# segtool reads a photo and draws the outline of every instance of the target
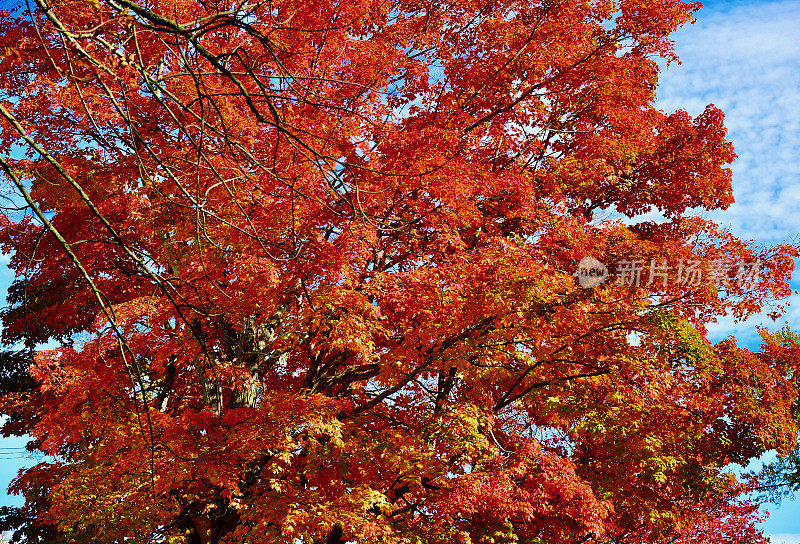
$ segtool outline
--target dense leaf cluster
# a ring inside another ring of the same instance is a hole
[[[7,434],[29,434],[34,449],[50,457],[16,478],[11,489],[26,496],[26,509],[3,514],[26,542],[203,543],[449,543],[599,544],[764,542],[755,527],[759,513],[729,469],[772,449],[789,452],[796,442],[798,342],[764,332],[760,351],[707,341],[706,326],[727,312],[741,318],[766,309],[777,316],[798,251],[795,246],[758,247],[697,216],[697,210],[725,209],[732,201],[730,162],[735,158],[720,111],[711,104],[697,117],[654,108],[660,58],[675,60],[669,37],[700,5],[676,0],[440,0],[33,0],[27,8],[0,14],[0,164],[17,203],[0,217],[0,241],[17,276],[2,314],[4,340],[28,350],[3,359],[0,404]],[[574,272],[585,255],[606,263],[693,263],[703,281],[657,281],[645,268],[639,281],[580,287]],[[739,282],[737,263],[758,264],[759,273]],[[658,223],[638,216],[648,211],[661,212]]]

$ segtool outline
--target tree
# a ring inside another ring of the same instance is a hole
[[[800,446],[795,445],[794,449],[779,456],[774,460],[763,465],[758,473],[754,475],[758,481],[757,490],[760,500],[772,502],[778,504],[787,496],[794,497],[800,488]],[[800,343],[800,337],[794,332],[786,328],[774,337],[785,346],[792,346]]]
[[[3,318],[5,341],[34,351],[31,391],[7,391],[0,406],[16,417],[4,432],[32,435],[37,449],[55,458],[21,474],[11,488],[30,497],[25,514],[59,530],[67,540],[114,542],[584,542],[694,542],[710,532],[759,543],[754,506],[738,499],[743,489],[725,470],[771,449],[789,451],[796,438],[797,358],[794,347],[766,333],[760,352],[739,348],[733,338],[711,345],[705,326],[725,312],[749,316],[786,296],[796,246],[757,247],[696,216],[696,209],[725,209],[732,201],[730,163],[735,157],[719,110],[710,105],[699,117],[654,108],[659,57],[675,62],[669,36],[700,4],[666,0],[501,2],[156,0],[37,0],[0,20],[0,164],[27,211],[11,208],[0,221],[0,238],[17,274]],[[585,255],[630,273],[629,279],[581,287],[574,272]],[[663,214],[660,223],[635,218],[650,209]]]

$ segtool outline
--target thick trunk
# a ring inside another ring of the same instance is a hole
[[[281,333],[280,329],[281,321],[287,309],[287,304],[280,304],[271,318],[265,323],[258,325],[254,324],[254,317],[250,316],[244,319],[241,333],[234,332],[231,345],[231,350],[236,359],[246,365],[250,374],[251,383],[236,385],[231,398],[231,408],[251,408],[256,406],[258,401],[258,385],[263,372],[279,360],[282,354],[271,348]]]
[[[343,537],[343,531],[340,525],[337,524],[332,527],[330,531],[326,537],[321,539],[316,540],[311,544],[345,544],[347,541]]]

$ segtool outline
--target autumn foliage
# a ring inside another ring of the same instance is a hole
[[[669,36],[700,4],[669,0],[486,1],[348,0],[38,0],[0,17],[0,161],[15,204],[0,219],[0,240],[17,275],[3,317],[5,343],[23,347],[31,359],[29,388],[4,388],[5,434],[28,434],[47,459],[20,475],[11,487],[28,498],[28,517],[69,542],[416,543],[681,543],[764,542],[752,523],[760,516],[728,469],[770,450],[789,451],[796,438],[798,347],[790,333],[766,334],[760,352],[743,349],[731,338],[713,346],[705,327],[726,312],[740,317],[780,309],[797,248],[755,246],[698,217],[697,210],[724,209],[732,203],[730,163],[735,157],[719,110],[711,105],[697,117],[654,107],[659,58],[675,61]],[[711,281],[611,281],[583,289],[574,274],[584,255],[604,262],[697,262],[708,279],[715,263],[760,263],[760,273],[745,284],[727,276]],[[660,211],[659,222],[635,217],[646,211]]]

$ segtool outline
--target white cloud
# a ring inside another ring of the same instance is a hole
[[[796,37],[800,22],[800,2],[770,2],[701,9],[695,24],[686,26],[675,34],[676,48],[683,64],[671,66],[661,73],[657,106],[666,111],[685,109],[694,115],[701,113],[709,102],[725,111],[728,136],[734,144],[739,159],[732,165],[735,202],[727,211],[704,212],[703,216],[713,219],[740,237],[765,244],[800,241],[800,69],[800,42]],[[732,334],[745,346],[759,343],[754,326],[762,324],[773,330],[787,321],[797,328],[800,323],[800,296],[794,295],[789,299],[789,310],[777,324],[765,318],[770,309],[743,322],[735,323],[732,318],[723,318],[708,327],[710,335],[715,340]]]
[[[733,166],[735,203],[728,211],[703,214],[730,228],[743,238],[773,243],[795,239],[800,231],[800,74],[800,46],[796,36],[800,21],[800,2],[770,2],[735,6],[728,10],[700,9],[695,25],[688,25],[676,33],[676,50],[682,62],[661,73],[658,106],[666,111],[682,108],[694,115],[701,113],[707,103],[713,103],[725,112],[727,127],[739,158]]]
[[[772,544],[800,544],[800,534],[794,533],[783,533],[781,534],[765,535],[769,537]]]

